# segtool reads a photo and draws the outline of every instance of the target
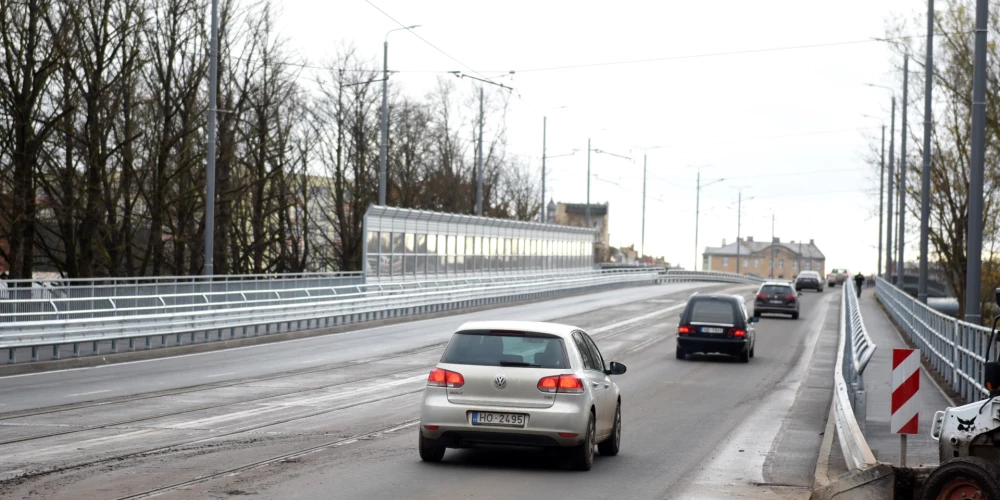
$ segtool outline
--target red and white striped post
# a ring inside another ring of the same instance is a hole
[[[891,415],[890,423],[891,431],[901,435],[900,467],[906,467],[906,435],[918,433],[918,403],[915,397],[919,389],[920,375],[920,354],[918,350],[912,349],[893,349],[892,370]]]

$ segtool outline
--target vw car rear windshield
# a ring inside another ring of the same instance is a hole
[[[792,294],[794,293],[791,287],[783,285],[767,285],[762,287],[760,293],[769,295]]]
[[[445,363],[490,366],[547,368],[570,368],[563,340],[558,337],[535,333],[503,332],[498,333],[478,331],[457,332],[448,345],[440,362]]]
[[[735,302],[730,300],[716,299],[693,299],[690,304],[689,315],[686,322],[693,323],[708,323],[734,325],[738,316]]]

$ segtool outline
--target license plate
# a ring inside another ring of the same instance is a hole
[[[719,334],[724,333],[724,332],[723,328],[713,327],[704,327],[701,329],[702,333]]]
[[[780,300],[771,300],[770,303],[773,304],[780,304],[783,302]]]
[[[494,426],[509,427],[524,427],[526,422],[526,415],[522,414],[487,412],[472,412],[472,425]]]

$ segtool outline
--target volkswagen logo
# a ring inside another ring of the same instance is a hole
[[[505,389],[507,385],[507,381],[504,375],[497,375],[493,380],[493,385],[498,389]]]

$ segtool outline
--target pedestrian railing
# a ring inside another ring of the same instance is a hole
[[[925,305],[883,279],[879,277],[876,282],[876,295],[906,336],[920,351],[922,355],[946,383],[967,401],[975,401],[989,394],[981,382],[990,329],[947,316]]]
[[[736,283],[742,283],[754,285],[764,283],[766,279],[754,276],[745,275],[713,271],[698,271],[676,270],[670,270],[665,273],[671,281],[686,282],[713,282]]]
[[[854,286],[844,286],[841,293],[841,310],[838,347],[834,378],[833,410],[839,441],[847,466],[851,469],[865,468],[877,462],[864,436],[867,406],[863,375],[864,371],[876,348],[865,328]]]
[[[129,349],[152,347],[156,339],[161,347],[170,335],[174,345],[190,342],[232,339],[272,333],[327,328],[368,321],[475,307],[594,290],[602,287],[690,281],[752,283],[745,277],[723,273],[668,272],[661,268],[640,268],[549,274],[469,278],[445,281],[388,283],[234,291],[214,291],[146,296],[116,295],[95,311],[78,307],[79,301],[94,300],[71,297],[13,300],[16,312],[0,313],[0,349],[8,349],[8,362],[14,362],[19,350],[30,351],[32,360],[38,360],[39,349],[52,347],[52,359],[59,359],[61,346],[72,345],[74,354],[79,354],[79,344],[92,343],[91,353],[100,353],[99,344],[110,344],[110,352],[117,352],[121,341],[127,342]],[[18,303],[27,303],[33,306],[17,309]]]

